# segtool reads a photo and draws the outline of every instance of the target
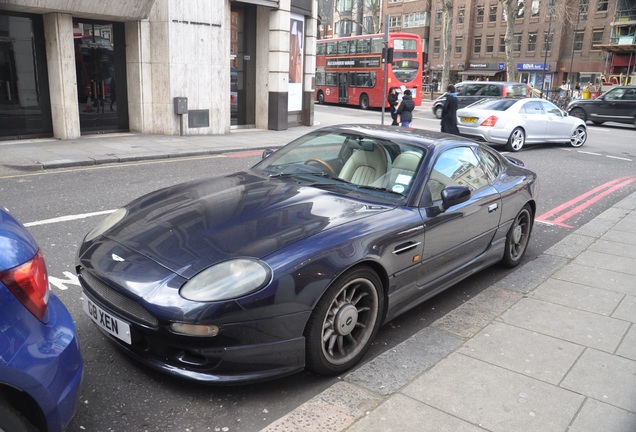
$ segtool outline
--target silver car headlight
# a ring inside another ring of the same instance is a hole
[[[215,265],[201,272],[185,283],[180,290],[180,294],[183,298],[194,301],[220,301],[238,298],[259,290],[271,280],[271,269],[263,262],[253,259],[242,258],[228,261]]]
[[[124,208],[120,208],[106,217],[106,218],[96,225],[85,237],[85,241],[89,241],[96,238],[111,228],[116,224],[122,220],[127,214],[127,210]]]

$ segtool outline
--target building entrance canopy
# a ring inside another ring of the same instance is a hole
[[[156,0],[138,0],[134,1],[124,0],[101,0],[97,2],[94,0],[57,0],[56,2],[37,2],[37,13],[56,13],[69,13],[76,17],[96,19],[133,20],[147,19]],[[34,13],[34,8],[26,5],[34,2],[26,2],[23,0],[3,0],[3,8],[17,12]],[[50,3],[54,8],[46,6]],[[277,1],[268,3],[278,3]]]

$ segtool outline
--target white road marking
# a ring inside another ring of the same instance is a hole
[[[62,273],[68,278],[66,279],[60,279],[49,275],[49,283],[54,286],[61,290],[67,290],[68,288],[66,284],[76,285],[77,286],[81,286],[77,276],[70,272],[66,271]]]
[[[23,224],[27,227],[37,226],[69,221],[88,218],[91,217],[104,215],[112,213],[116,211],[114,208],[113,210],[109,210],[98,212],[89,213],[65,216],[49,219],[38,221],[31,222]]]

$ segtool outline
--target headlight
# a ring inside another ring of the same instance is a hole
[[[121,208],[112,213],[108,216],[93,228],[85,237],[85,241],[89,241],[94,239],[102,234],[108,230],[120,221],[126,216],[127,212],[126,208]]]
[[[218,264],[203,271],[195,276],[180,289],[180,295],[186,299],[196,301],[219,301],[232,299],[244,296],[258,290],[263,287],[271,280],[271,270],[267,265],[257,260],[251,259],[235,259]]]

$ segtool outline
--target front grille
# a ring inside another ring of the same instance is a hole
[[[138,303],[131,299],[117,292],[85,270],[80,268],[80,275],[83,288],[98,300],[103,303],[106,307],[123,314],[132,321],[154,328],[158,327],[159,322],[154,316]]]

